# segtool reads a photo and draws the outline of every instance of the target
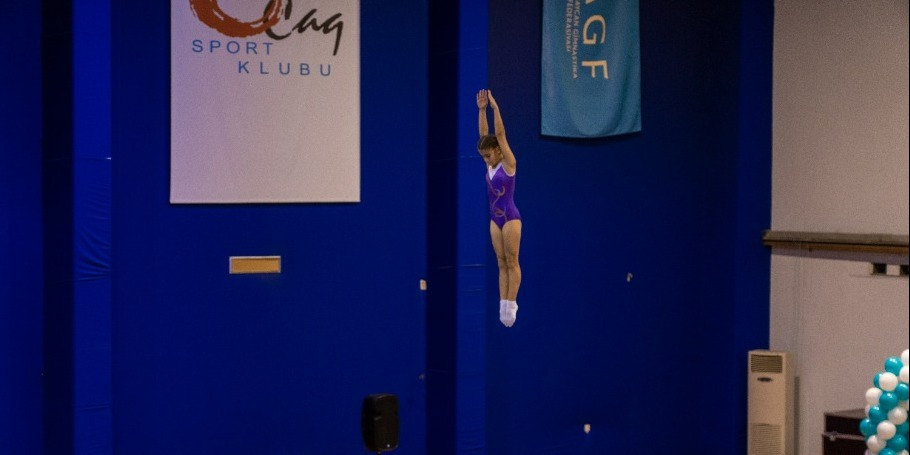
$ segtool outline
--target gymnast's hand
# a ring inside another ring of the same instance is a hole
[[[479,109],[485,109],[488,105],[488,91],[483,89],[478,92],[476,96],[477,100],[477,105]]]
[[[486,95],[489,104],[492,109],[497,110],[498,110],[498,106],[490,90],[486,90]]]

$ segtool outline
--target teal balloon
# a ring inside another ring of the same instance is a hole
[[[901,368],[903,367],[903,364],[899,357],[894,356],[887,358],[884,364],[885,371],[889,372],[897,376],[899,376]]]
[[[893,392],[883,392],[879,400],[879,405],[880,409],[887,413],[889,411],[897,406],[899,402],[897,394]]]
[[[880,455],[897,455],[897,454],[894,450],[887,448],[883,449],[877,454]]]
[[[896,426],[896,435],[902,435],[907,436],[908,434],[908,429],[910,429],[910,422],[906,421],[905,422],[901,424]]]
[[[869,418],[864,418],[860,423],[859,428],[862,435],[867,438],[877,433],[877,428],[876,424],[872,422]]]
[[[887,419],[887,411],[883,411],[880,405],[876,405],[869,408],[868,415],[869,419],[873,424],[877,426],[881,422]]]
[[[910,386],[906,383],[899,383],[896,388],[894,392],[897,397],[900,401],[907,401],[910,396]]]
[[[908,447],[908,440],[906,436],[899,434],[897,434],[889,440],[887,444],[887,448],[899,453]]]
[[[880,382],[880,378],[882,374],[881,372],[875,374],[872,381],[874,386],[881,389]]]

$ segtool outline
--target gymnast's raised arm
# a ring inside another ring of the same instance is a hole
[[[489,128],[486,111],[488,104],[487,94],[485,90],[480,90],[476,95],[479,112],[478,116],[479,136],[481,138],[489,134]]]
[[[486,95],[489,105],[492,107],[494,116],[494,128],[498,144],[502,153],[503,166],[509,175],[514,175],[517,167],[517,161],[507,141],[505,130],[499,107],[492,94],[488,89]]]

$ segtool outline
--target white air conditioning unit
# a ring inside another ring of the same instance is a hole
[[[749,357],[748,392],[747,455],[795,455],[796,406],[795,399],[796,382],[792,356],[786,352],[763,350],[750,350]]]

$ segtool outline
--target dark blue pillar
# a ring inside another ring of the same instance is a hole
[[[42,449],[42,335],[43,261],[41,172],[42,168],[41,143],[42,120],[41,97],[41,72],[42,14],[40,2],[10,2],[3,5],[7,36],[15,38],[7,50],[6,67],[0,74],[0,252],[4,256],[0,261],[0,454],[40,454]]]

